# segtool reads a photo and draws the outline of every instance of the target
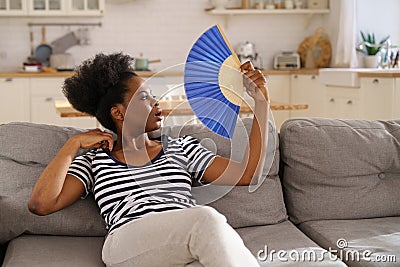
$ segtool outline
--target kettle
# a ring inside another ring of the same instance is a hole
[[[258,55],[255,49],[255,45],[253,43],[246,41],[245,43],[241,43],[237,46],[236,51],[237,54],[241,62],[242,63],[243,63],[249,60],[251,61],[256,60]]]

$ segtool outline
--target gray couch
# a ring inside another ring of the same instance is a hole
[[[247,247],[260,259],[260,266],[400,266],[400,121],[383,122],[373,121],[351,121],[320,119],[293,119],[285,122],[278,137],[274,127],[270,127],[268,153],[260,186],[253,193],[254,187],[240,186],[233,188],[218,186],[209,186],[206,191],[196,186],[193,192],[199,202],[212,206],[224,214],[243,239]],[[48,216],[42,217],[28,213],[27,204],[33,185],[43,169],[69,137],[78,133],[81,129],[24,123],[11,123],[0,126],[0,259],[4,267],[25,266],[104,266],[101,260],[101,251],[105,233],[104,224],[93,198],[79,201],[66,209]],[[201,125],[169,128],[163,129],[164,133],[174,136],[189,134],[201,140],[203,145],[223,156],[241,157],[247,140],[246,131],[250,129],[251,121],[246,119],[238,126],[232,143],[215,135]],[[208,204],[211,198],[217,199]],[[155,137],[161,133],[153,133]]]

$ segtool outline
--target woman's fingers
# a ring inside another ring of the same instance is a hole
[[[79,137],[82,149],[83,148],[101,148],[108,149],[112,150],[114,142],[112,133],[103,132],[102,130],[98,129],[94,129],[83,133]]]
[[[243,73],[248,73],[246,72],[250,71],[254,70],[254,67],[250,61],[246,61],[248,62],[243,63],[240,68]]]

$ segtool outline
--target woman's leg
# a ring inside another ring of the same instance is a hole
[[[240,237],[232,227],[226,223],[226,218],[211,207],[202,206],[190,208],[149,214],[140,219],[131,222],[121,227],[108,236],[103,248],[103,259],[107,266],[144,266],[148,267],[157,266],[177,266],[181,267],[197,259],[205,267],[221,266],[228,267],[259,266],[255,258],[244,245]]]

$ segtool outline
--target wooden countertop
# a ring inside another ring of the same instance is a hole
[[[189,103],[185,100],[162,100],[158,102],[163,111],[162,112],[163,115],[193,115],[192,109],[190,107]],[[91,116],[89,115],[75,110],[67,100],[55,100],[54,104],[58,113],[59,113],[61,117],[80,117]],[[270,106],[271,110],[300,110],[309,108],[307,104],[296,104],[280,103],[272,100]],[[242,105],[239,113],[252,113],[252,108],[246,105]]]
[[[0,72],[0,78],[9,78],[28,77],[26,78],[35,77],[68,77],[72,76],[75,72],[41,72],[37,73],[27,72]],[[393,69],[391,70],[378,70],[374,71],[362,70],[357,71],[359,77],[387,78],[400,78],[400,69]],[[271,69],[267,70],[262,70],[262,73],[268,75],[287,75],[294,74],[315,75],[319,75],[319,69],[309,69],[287,70],[274,70]],[[156,75],[161,77],[174,76],[183,76],[183,72],[175,71],[177,72],[163,72],[159,75],[157,72],[145,71],[135,71],[141,77],[150,77]]]
[[[39,73],[18,71],[16,72],[0,72],[0,77],[7,78],[16,78],[21,77],[19,78],[26,77],[28,78],[33,77],[68,77],[72,76],[75,72],[37,72]],[[262,73],[269,75],[275,75],[296,74],[305,74],[318,75],[319,69],[300,69],[298,70],[262,70]],[[183,76],[183,72],[177,72],[179,71],[173,72],[174,71],[168,72],[163,72],[159,74],[157,72],[145,71],[135,71],[141,77],[150,77],[154,75],[161,76],[159,77],[166,76]]]
[[[363,78],[400,78],[400,69],[396,69],[398,70],[386,70],[370,72],[368,71],[363,72],[363,71],[358,72],[358,77]]]

